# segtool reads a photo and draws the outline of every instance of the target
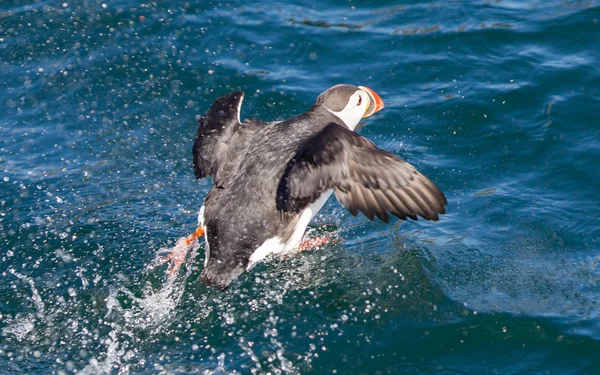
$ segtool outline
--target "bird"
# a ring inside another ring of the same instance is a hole
[[[200,282],[224,291],[243,273],[250,270],[259,262],[271,255],[283,256],[297,251],[310,221],[333,193],[339,202],[354,216],[361,212],[372,221],[376,218],[388,223],[392,214],[402,220],[422,218],[435,221],[445,212],[446,198],[440,189],[412,165],[390,152],[380,149],[372,142],[354,131],[359,122],[384,108],[384,101],[370,88],[348,84],[337,84],[320,94],[313,105],[303,114],[281,121],[267,122],[251,119],[240,120],[240,114],[245,94],[239,90],[217,98],[206,114],[199,119],[192,150],[194,174],[197,179],[211,177],[213,185],[205,197],[198,214],[198,235],[204,235],[205,245],[204,267],[200,275]]]

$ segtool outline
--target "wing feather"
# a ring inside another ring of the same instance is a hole
[[[236,91],[223,96],[217,99],[206,114],[199,119],[199,125],[195,137],[192,151],[193,155],[194,172],[197,179],[209,176],[215,178],[221,166],[219,161],[227,160],[226,155],[228,142],[240,126],[240,111],[244,96],[244,92]]]
[[[354,215],[360,211],[371,220],[377,217],[386,223],[389,219],[388,212],[402,219],[410,218],[416,220],[418,215],[427,220],[438,220],[440,214],[445,213],[446,198],[437,186],[418,171],[415,167],[391,153],[377,148],[371,141],[344,127],[331,122],[320,132],[306,142],[287,165],[277,191],[277,205],[279,209],[288,212],[299,212],[319,197],[325,191],[333,187],[337,200]]]

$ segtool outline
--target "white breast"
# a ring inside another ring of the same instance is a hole
[[[206,231],[206,227],[204,225],[204,215],[205,207],[206,206],[202,205],[199,211],[198,216],[198,224],[203,227],[204,231],[205,250],[205,254],[204,267],[206,267],[208,263],[210,252],[208,241],[208,235]]]
[[[281,238],[277,237],[274,237],[267,240],[253,252],[250,258],[247,270],[251,269],[255,264],[271,254],[283,255],[292,252],[298,245],[301,241],[307,227],[310,221],[319,211],[333,192],[333,190],[329,189],[322,194],[317,200],[312,203],[303,211],[298,220],[290,238],[286,243],[282,243]]]

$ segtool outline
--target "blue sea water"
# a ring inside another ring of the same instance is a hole
[[[355,1],[255,2],[86,0],[0,2],[0,370],[8,374],[186,373],[357,374],[600,374],[600,219],[600,1]],[[210,180],[195,181],[191,164],[191,148],[198,118],[218,96],[240,88],[247,94],[241,116],[277,121],[306,111],[322,91],[338,82],[369,86],[385,100],[386,108],[365,122],[359,133],[410,162],[437,183],[448,198],[448,213],[438,222],[370,222],[363,216],[352,217],[332,197],[318,221],[332,224],[342,241],[283,260],[271,260],[246,273],[226,293],[207,288],[197,280],[205,258],[202,244],[176,278],[167,278],[166,266],[151,268],[159,248],[168,247],[195,228],[196,213],[210,187]]]

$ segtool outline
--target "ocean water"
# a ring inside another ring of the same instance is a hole
[[[416,374],[600,374],[600,178],[600,1],[353,1],[255,2],[86,0],[0,1],[0,372],[8,374],[178,374]],[[247,93],[241,116],[277,121],[306,111],[321,92],[338,82],[369,86],[385,100],[386,108],[365,122],[359,133],[414,164],[447,194],[448,211],[439,222],[369,222],[364,216],[352,217],[332,197],[316,223],[328,223],[341,241],[282,260],[273,259],[245,274],[224,293],[206,287],[197,280],[204,260],[204,245],[195,248],[179,273],[172,277],[153,261],[161,250],[195,229],[196,213],[212,182],[194,179],[190,152],[197,119],[219,95],[239,89]]]

